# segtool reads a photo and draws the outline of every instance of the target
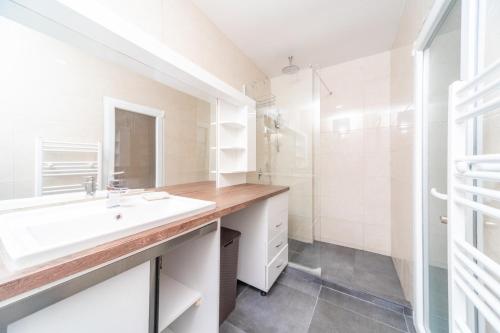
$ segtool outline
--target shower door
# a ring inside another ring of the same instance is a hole
[[[257,172],[249,176],[248,181],[265,184],[284,185],[290,187],[289,198],[289,230],[288,228],[290,266],[309,271],[317,272],[320,265],[319,247],[313,243],[314,223],[314,163],[313,159],[314,143],[314,117],[319,115],[319,104],[314,93],[314,87],[315,77],[312,70],[308,69],[293,75],[283,75],[271,79],[272,96],[265,96],[257,99]]]
[[[496,0],[463,0],[459,1],[448,1],[439,24],[432,28],[433,33],[418,56],[422,57],[423,77],[418,81],[422,83],[423,158],[422,201],[424,226],[423,233],[423,256],[424,262],[423,291],[423,329],[428,332],[460,332],[483,333],[498,332],[500,327],[500,222],[500,46],[500,3]],[[456,81],[445,89],[450,80]],[[465,33],[460,33],[462,25]],[[442,126],[434,123],[442,121]],[[418,323],[422,322],[418,313]],[[465,81],[459,81],[461,75]]]
[[[460,18],[461,1],[456,1],[449,9],[424,51],[424,70],[423,85],[424,89],[423,112],[423,218],[424,224],[423,228],[424,282],[424,324],[428,332],[439,333],[448,332],[448,270],[447,247],[447,204],[438,193],[446,193],[447,187],[447,154],[448,116],[448,88],[450,84],[460,78]]]

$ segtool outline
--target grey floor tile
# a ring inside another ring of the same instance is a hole
[[[309,330],[310,333],[393,333],[402,333],[400,331],[356,313],[342,308],[320,299],[317,303]]]
[[[400,282],[397,276],[393,277],[365,271],[361,272],[355,269],[352,284],[353,288],[366,291],[380,297],[385,298],[400,303],[406,303]]]
[[[351,287],[353,278],[354,270],[354,252],[350,253],[347,251],[335,252],[329,251],[321,251],[321,258],[322,278],[326,281],[337,283],[339,283],[347,287]]]
[[[312,244],[305,243],[294,240],[290,240],[291,242],[290,261],[311,268],[321,267],[321,277],[324,281],[333,283],[349,289],[361,291],[390,301],[405,306],[411,306],[405,299],[403,291],[391,257],[338,245],[316,241]]]
[[[293,262],[309,268],[316,268],[320,267],[321,263],[320,256],[320,247],[316,242],[312,244],[303,243],[302,248],[296,251],[292,250],[289,251],[289,260]]]
[[[288,239],[289,251],[300,252],[304,250],[307,246],[310,246],[310,244],[293,239],[290,238]]]
[[[391,257],[383,255],[361,250],[356,250],[355,255],[355,269],[364,270],[382,275],[395,276],[393,275],[397,274]]]
[[[356,250],[355,257],[354,272],[352,285],[355,288],[366,291],[373,294],[399,303],[406,304],[404,294],[396,271],[391,257],[360,250]]]
[[[406,321],[409,333],[416,333],[416,330],[414,325],[413,318],[410,316],[405,316]]]
[[[248,285],[242,282],[238,281],[237,284],[237,296],[238,296],[244,292],[248,287],[249,289]]]
[[[237,327],[226,320],[226,321],[223,322],[219,329],[219,333],[246,333],[246,332]]]
[[[250,288],[238,297],[237,303],[235,309],[227,319],[230,323],[248,333],[280,333],[307,332],[307,326],[311,320],[314,308],[316,302],[316,298],[312,296],[280,284],[275,284],[267,296],[261,296],[258,290]]]
[[[352,311],[372,319],[403,331],[407,331],[407,327],[404,315],[390,310],[385,309],[376,305],[362,300],[336,291],[328,288],[322,287],[319,298],[324,301],[340,307],[344,309]]]
[[[278,278],[277,283],[281,284],[304,293],[310,295],[314,297],[318,297],[321,287],[321,281],[317,277],[304,273],[295,271],[295,270],[287,268],[283,272]]]

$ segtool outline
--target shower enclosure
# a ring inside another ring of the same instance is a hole
[[[314,184],[315,176],[314,151],[318,141],[314,137],[314,129],[319,118],[319,97],[313,69],[307,69],[291,75],[284,75],[271,79],[271,93],[257,98],[257,172],[249,175],[249,181],[264,184],[286,185],[290,187],[289,207],[289,228],[288,232],[291,266],[299,265],[301,269],[312,270],[318,269],[320,260],[319,251],[315,253],[313,245],[315,220]],[[306,245],[311,245],[311,250],[303,251]]]

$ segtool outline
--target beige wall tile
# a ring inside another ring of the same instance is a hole
[[[363,224],[345,220],[330,218],[322,216],[321,219],[321,236],[320,241],[327,242],[359,249],[364,249],[363,228]]]
[[[386,255],[391,255],[390,225],[385,224],[379,225],[375,224],[373,225],[364,225],[364,242],[363,249],[370,251],[375,252]]]
[[[390,110],[390,52],[384,52],[379,54],[323,69],[321,75],[335,93],[331,96],[324,96],[321,101],[321,119],[320,154],[319,158],[321,187],[321,209],[320,232],[315,233],[316,239],[388,255],[391,247],[390,226]],[[374,226],[381,226],[368,236],[366,230],[373,231]]]

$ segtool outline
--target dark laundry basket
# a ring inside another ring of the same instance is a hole
[[[237,275],[238,257],[239,239],[242,234],[238,231],[222,227],[221,230],[220,257],[220,292],[219,315],[219,323],[221,324],[235,308],[237,288]]]

